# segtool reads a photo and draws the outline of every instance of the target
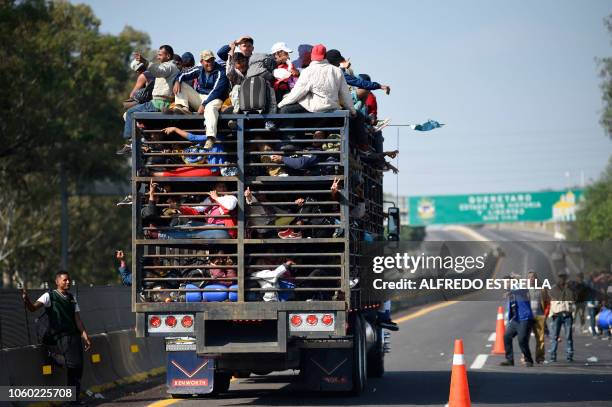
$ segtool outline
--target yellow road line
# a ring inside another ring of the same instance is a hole
[[[147,407],[163,407],[171,405],[179,402],[184,400],[178,399],[163,399],[165,400],[161,400],[148,405]]]
[[[454,304],[458,302],[456,299],[452,301],[448,301],[432,305],[421,309],[417,311],[403,316],[393,321],[398,324],[420,317],[434,311]]]

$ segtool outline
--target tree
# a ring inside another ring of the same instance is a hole
[[[599,59],[600,71],[600,76],[602,77],[603,81],[601,85],[603,103],[604,101],[604,106],[601,117],[600,122],[604,128],[608,136],[612,138],[612,57],[607,57]],[[612,35],[612,14],[603,21],[609,33]]]
[[[77,182],[86,183],[101,179],[116,180],[125,179],[129,176],[126,160],[116,157],[114,150],[121,141],[122,113],[120,101],[125,98],[134,78],[128,67],[128,61],[135,50],[149,50],[149,36],[128,26],[119,36],[99,33],[100,22],[88,6],[61,1],[27,0],[3,0],[0,4],[0,40],[3,45],[3,56],[0,60],[0,87],[4,91],[0,103],[0,220],[0,266],[3,284],[11,284],[17,277],[34,282],[44,281],[59,264],[59,163],[66,167],[69,177],[71,230],[75,232],[71,241],[71,254],[78,255],[71,272],[86,282],[108,282],[112,265],[112,243],[126,247],[129,241],[129,212],[117,210],[111,198],[80,197],[74,194]],[[107,259],[102,258],[107,250],[110,254]]]
[[[598,181],[585,189],[585,199],[577,213],[576,226],[577,237],[581,240],[590,241],[612,241],[612,156],[609,161],[606,169]]]

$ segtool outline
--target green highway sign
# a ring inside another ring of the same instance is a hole
[[[546,221],[575,221],[575,211],[583,196],[583,189],[572,189],[564,191],[522,192],[462,195],[449,195],[408,197],[409,219],[409,225],[420,226],[443,224],[471,224]]]

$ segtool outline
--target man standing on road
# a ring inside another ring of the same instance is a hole
[[[558,274],[559,281],[550,291],[550,297],[551,303],[550,312],[552,316],[553,330],[551,339],[550,362],[556,362],[558,342],[561,326],[564,326],[565,334],[565,343],[566,357],[568,362],[573,362],[573,346],[572,325],[573,323],[572,312],[575,302],[575,293],[567,283],[567,273],[563,271]]]
[[[504,337],[505,354],[506,360],[499,364],[503,366],[514,366],[513,349],[513,338],[517,336],[519,346],[524,356],[525,364],[528,368],[533,366],[533,361],[529,347],[529,341],[531,330],[533,323],[533,315],[529,300],[529,291],[524,289],[513,290],[508,293],[508,303],[507,307],[508,317],[508,323]],[[513,279],[518,279],[518,276],[512,276]]]
[[[529,293],[531,308],[534,317],[533,330],[536,342],[535,357],[536,363],[543,363],[545,359],[545,345],[544,340],[545,334],[546,314],[546,310],[549,305],[548,290],[544,288],[542,289],[529,289]],[[537,274],[533,271],[528,271],[528,279],[533,282],[537,281]]]
[[[81,338],[85,341],[85,350],[88,351],[91,347],[91,341],[80,317],[80,311],[77,301],[69,291],[71,280],[69,274],[64,271],[57,271],[55,278],[56,289],[40,296],[36,302],[32,303],[25,288],[22,289],[22,298],[26,307],[30,312],[34,312],[44,307],[48,316],[49,326],[45,336],[55,353],[55,359],[67,369],[67,385],[75,387],[77,401],[72,403],[77,405],[84,404],[79,400],[80,390],[80,385],[83,369],[83,349]]]

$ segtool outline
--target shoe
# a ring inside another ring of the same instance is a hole
[[[276,124],[273,122],[269,120],[267,121],[265,121],[264,126],[267,131],[273,131],[277,129]]]
[[[132,205],[132,197],[131,195],[127,195],[120,201],[116,204],[117,206],[126,205]]]
[[[278,232],[278,237],[282,239],[297,239],[302,238],[302,233],[300,232],[295,232],[291,229],[286,229]]]
[[[207,151],[208,150],[212,149],[215,143],[216,139],[215,137],[210,136],[208,136],[205,144],[204,147]]]
[[[388,126],[391,120],[392,119],[385,119],[383,120],[379,120],[375,126],[374,127],[374,131],[377,132]]]
[[[232,130],[235,130],[237,127],[237,122],[234,120],[229,120],[228,123],[228,128]]]
[[[131,154],[132,147],[130,142],[130,144],[126,144],[120,149],[116,151],[116,154],[119,155],[127,155]]]
[[[498,364],[501,366],[514,366],[514,362],[512,361],[506,360],[501,362]]]
[[[175,114],[186,115],[190,115],[192,114],[190,110],[188,108],[181,105],[175,105],[172,111]]]

